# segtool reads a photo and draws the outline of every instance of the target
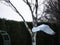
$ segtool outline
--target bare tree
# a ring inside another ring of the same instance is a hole
[[[60,21],[59,22],[60,18],[60,2],[59,4],[60,1],[58,0],[50,0],[48,1],[48,5],[46,4],[44,5],[48,8],[44,11],[46,14],[50,14],[51,20],[54,21],[54,19],[56,23],[59,23]]]
[[[0,0],[0,1],[5,1],[6,3],[8,3],[8,6],[10,6],[15,12],[18,13],[22,18],[24,22],[25,25],[29,32],[30,34],[32,39],[32,45],[36,45],[36,34],[37,34],[37,31],[40,31],[41,30],[41,31],[44,31],[46,33],[51,35],[52,34],[53,35],[54,31],[52,31],[52,29],[50,27],[44,24],[44,25],[37,26],[38,22],[44,21],[45,20],[46,21],[50,20],[49,18],[50,18],[49,16],[46,16],[47,12],[45,11],[45,7],[44,6],[49,7],[45,3],[47,0],[45,0],[42,2],[41,3],[39,2],[40,0],[23,0],[28,6],[30,8],[31,14],[32,15],[32,19],[34,20],[32,21],[33,27],[32,30],[30,29],[23,16],[20,14],[20,12],[17,10],[16,7],[11,3],[10,0]],[[42,13],[40,13],[41,12],[41,8],[40,8],[42,4],[44,8],[43,9]],[[37,30],[37,31],[34,31],[34,30]],[[44,28],[43,30],[42,28]],[[48,29],[49,31],[47,31]],[[49,18],[46,17],[49,17]],[[51,33],[48,32],[51,32]],[[46,13],[45,12],[46,12]],[[53,17],[53,16],[52,16]],[[52,19],[52,18],[51,19]],[[48,20],[47,19],[48,19]],[[39,21],[40,20],[40,21]],[[46,29],[45,29],[46,28]],[[45,30],[44,29],[45,29]]]
[[[46,2],[49,2],[48,0],[43,0],[43,2],[40,3],[40,2],[39,2],[40,0],[23,0],[29,6],[30,10],[31,11],[32,17],[33,18],[33,22],[32,22],[33,23],[33,27],[32,30],[35,30],[35,29],[38,30],[39,28],[41,29],[40,26],[37,27],[37,23],[42,21],[49,21],[51,19],[55,20],[52,18],[49,19],[48,17],[50,17],[50,16],[46,16],[47,14],[45,13],[45,11],[47,9],[43,8],[43,12],[40,7],[43,5],[43,7],[45,7],[45,4]],[[37,32],[33,32],[33,33],[31,37],[32,37],[32,41],[34,41],[32,42],[32,45],[36,45],[36,34],[37,34]],[[42,13],[38,13],[38,11]],[[53,17],[52,15],[51,17]],[[39,21],[39,20],[41,20]],[[42,11],[42,12],[41,11]],[[39,17],[40,16],[40,17]],[[44,27],[44,26],[43,26]],[[38,27],[39,27],[39,28]]]

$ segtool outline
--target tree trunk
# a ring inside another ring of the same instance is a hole
[[[34,32],[32,36],[32,45],[36,45],[36,32]]]

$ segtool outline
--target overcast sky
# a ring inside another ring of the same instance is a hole
[[[13,20],[18,21],[22,21],[21,17],[15,12],[13,12],[15,11],[10,8],[12,7],[7,6],[2,3],[0,3],[0,18],[4,18],[8,20]],[[18,10],[22,15],[26,21],[30,21],[31,23],[32,19],[31,13],[28,6],[21,0],[11,0],[11,1],[13,4]]]

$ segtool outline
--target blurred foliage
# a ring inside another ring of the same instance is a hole
[[[24,22],[18,22],[10,20],[0,19],[0,30],[2,30],[7,31],[10,36],[11,40],[11,45],[32,45],[31,41],[32,43],[31,38],[31,37],[29,33],[24,24]],[[42,23],[38,23],[38,25],[42,24],[45,23],[43,24],[48,24],[56,33],[56,34],[52,36],[44,33],[45,32],[38,32],[37,35],[37,45],[59,45],[59,30],[58,32],[59,28],[57,31],[57,29],[59,26],[58,25],[46,22],[40,22]],[[32,23],[31,22],[27,22],[30,28],[32,28]],[[57,26],[58,26],[58,27],[57,28]]]

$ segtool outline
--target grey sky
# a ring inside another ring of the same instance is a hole
[[[13,11],[9,6],[7,6],[2,3],[0,3],[0,18],[4,18],[10,20],[22,21],[21,17],[15,12],[14,13],[14,9]],[[28,6],[21,0],[11,0],[11,1],[13,4],[23,16],[26,21],[32,21],[32,18],[31,13]]]

